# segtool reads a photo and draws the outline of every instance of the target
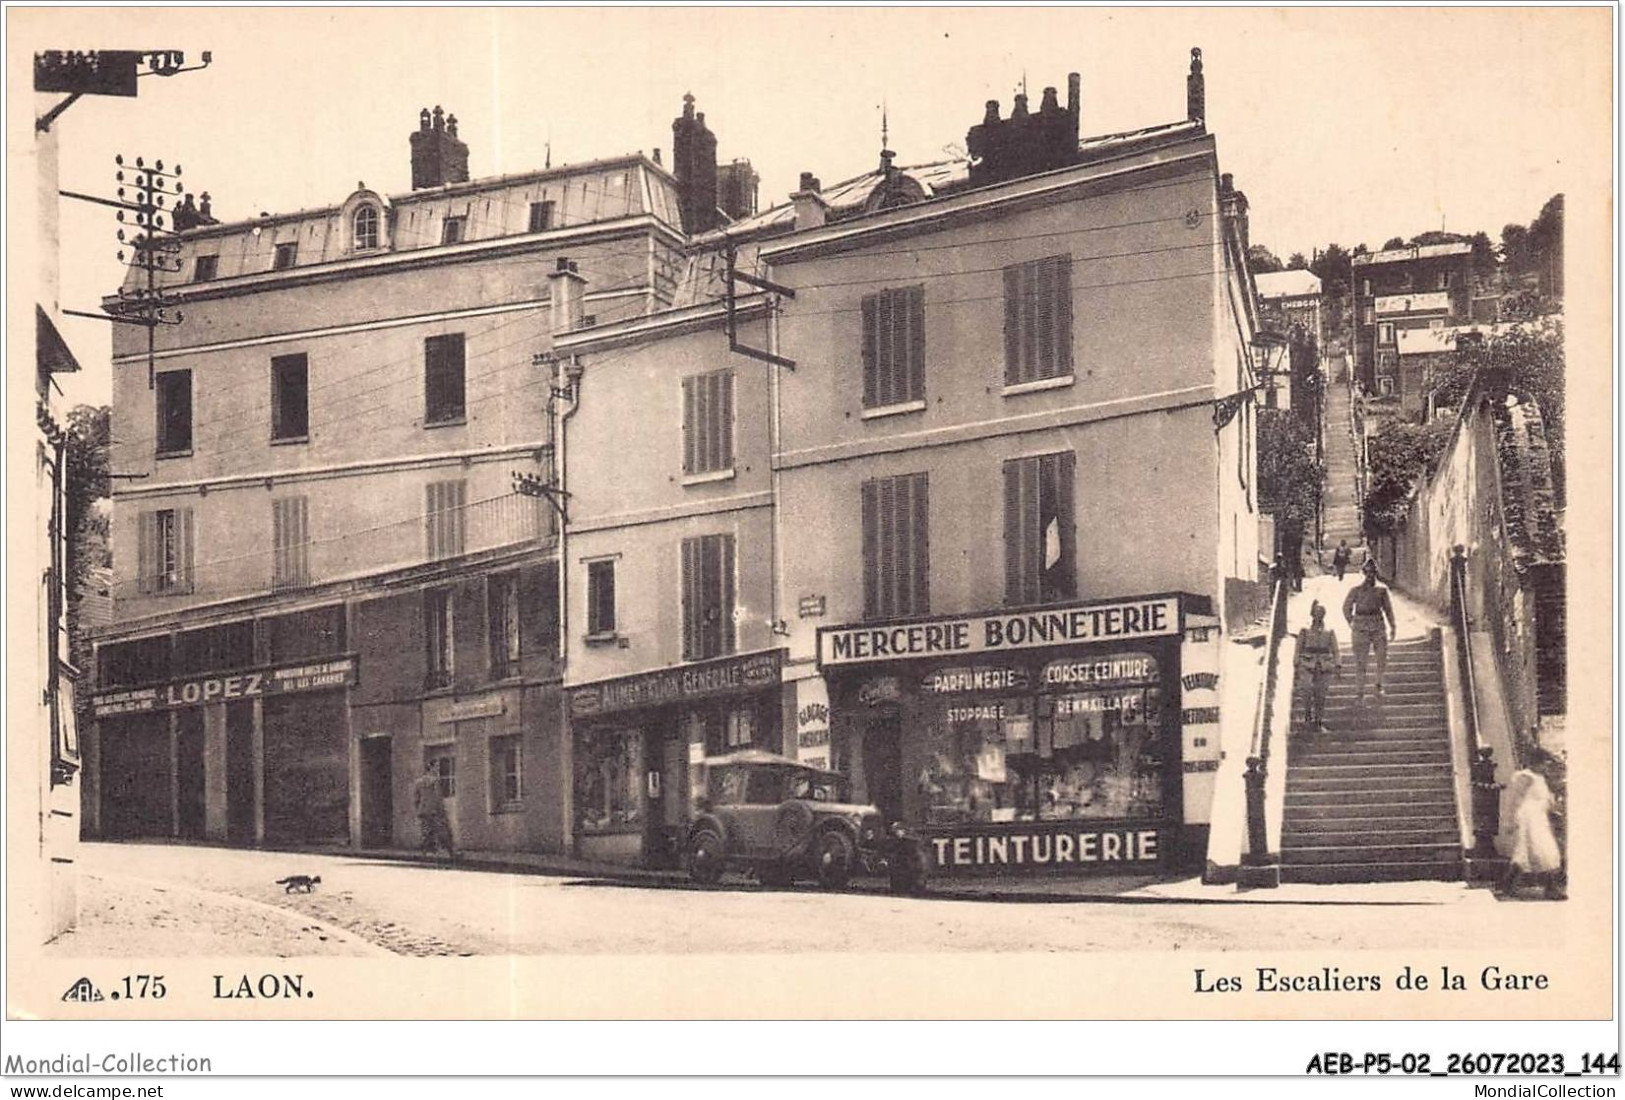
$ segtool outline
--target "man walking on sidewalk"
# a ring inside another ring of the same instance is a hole
[[[1385,672],[1388,640],[1398,635],[1389,590],[1378,582],[1378,568],[1374,560],[1368,558],[1363,566],[1364,582],[1350,589],[1343,605],[1343,613],[1351,628],[1356,667],[1357,705],[1363,704],[1368,653],[1373,647],[1376,651],[1376,679],[1375,693],[1379,698],[1383,693],[1383,678]]]
[[[415,783],[413,789],[414,808],[420,824],[420,847],[426,851],[433,851],[445,846],[448,858],[455,859],[454,841],[440,786],[440,780],[433,760],[425,764],[425,770]]]

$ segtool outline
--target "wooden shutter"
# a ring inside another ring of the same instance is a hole
[[[1065,451],[1054,456],[1056,505],[1058,520],[1060,549],[1063,566],[1062,571],[1067,583],[1062,595],[1066,598],[1076,598],[1078,590],[1077,575],[1076,522],[1074,495],[1075,465],[1075,452]]]
[[[906,337],[908,350],[906,391],[902,397],[906,400],[923,400],[925,395],[924,375],[925,363],[924,286],[920,285],[908,289],[906,293],[908,331]]]
[[[912,476],[913,488],[913,511],[910,527],[911,540],[913,589],[910,601],[909,613],[916,615],[929,613],[929,508],[928,475],[923,472]]]
[[[156,575],[160,559],[157,542],[158,523],[156,513],[149,511],[144,511],[139,514],[137,569],[137,586],[139,594],[152,594],[156,587]]]
[[[699,467],[697,456],[699,449],[698,408],[699,400],[700,380],[698,376],[688,376],[683,379],[683,429],[684,447],[683,470],[685,474],[697,473]]]
[[[176,530],[177,560],[177,592],[192,592],[194,587],[194,535],[193,512],[192,508],[179,508],[174,511]]]
[[[1022,362],[1021,358],[1022,336],[1022,270],[1020,264],[1004,267],[1004,308],[1005,382],[1007,386],[1016,384],[1022,380]]]
[[[1069,376],[1074,370],[1073,351],[1073,321],[1072,256],[1067,255],[1056,257],[1054,277],[1055,309],[1055,337],[1054,376]]]
[[[733,467],[734,372],[731,368],[717,372],[714,376],[716,389],[716,431],[717,459],[715,469],[724,470]]]
[[[301,496],[280,499],[274,502],[273,521],[274,558],[273,563],[273,586],[296,586],[308,583],[308,522],[307,499]]]
[[[1005,462],[1005,480],[1006,603],[1013,606],[1037,602],[1038,570],[1042,551],[1039,524],[1037,459],[1019,459]]]
[[[697,659],[700,645],[700,634],[699,625],[703,616],[701,592],[699,588],[700,564],[700,540],[691,538],[682,541],[681,585],[682,601],[682,650],[685,661]]]
[[[880,405],[878,386],[878,342],[877,319],[879,294],[870,294],[863,297],[861,302],[862,328],[863,405],[866,409]]]
[[[866,479],[861,486],[861,510],[863,573],[864,617],[871,619],[880,617],[879,508],[879,481]]]
[[[734,618],[736,596],[735,587],[735,544],[733,535],[713,536],[716,546],[717,569],[719,581],[717,603],[719,610],[719,645],[716,655],[732,654],[736,649],[736,626]]]

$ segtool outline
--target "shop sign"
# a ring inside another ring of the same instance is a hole
[[[920,691],[929,694],[950,694],[995,691],[1025,690],[1029,684],[1028,670],[1018,667],[974,666],[943,669],[932,672],[921,680]]]
[[[816,676],[796,682],[796,737],[797,757],[804,763],[812,764],[814,760],[827,761],[830,741],[830,712],[827,686],[822,677]]]
[[[900,701],[902,697],[901,683],[896,677],[884,676],[869,679],[860,686],[858,694],[860,704],[864,706],[876,706],[883,703]]]
[[[1091,659],[1054,661],[1045,666],[1042,679],[1045,687],[1110,687],[1151,684],[1158,682],[1159,674],[1157,662],[1150,654],[1136,652]]]
[[[723,659],[615,679],[569,690],[571,716],[579,717],[665,705],[695,699],[743,693],[779,682],[782,650],[772,651]]]
[[[926,843],[936,869],[945,872],[984,872],[1001,869],[1036,870],[1137,866],[1148,867],[1156,865],[1162,857],[1162,833],[1159,827],[1084,827],[1075,822],[1053,822],[1014,827],[996,831],[928,836]]]
[[[798,602],[798,615],[802,618],[822,617],[826,611],[826,599],[823,594],[802,596]]]
[[[1178,596],[1091,604],[1036,611],[943,619],[893,625],[821,628],[818,633],[820,667],[998,652],[1164,636],[1178,634],[1181,630]]]
[[[500,695],[488,698],[479,699],[449,704],[441,713],[438,720],[443,723],[499,716],[505,714],[505,701]]]
[[[347,687],[356,683],[358,659],[352,656],[323,662],[246,671],[232,674],[190,678],[152,687],[100,693],[93,697],[94,714],[98,718],[131,713],[151,712],[233,700]]]

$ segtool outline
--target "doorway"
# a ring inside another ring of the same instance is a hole
[[[227,838],[230,844],[249,845],[255,842],[257,803],[254,755],[254,703],[248,699],[226,703],[226,782]]]
[[[388,737],[371,737],[360,741],[361,795],[361,842],[364,847],[378,848],[392,846],[393,818],[393,771],[392,760],[393,740]]]
[[[177,835],[187,839],[203,839],[206,834],[206,802],[204,713],[201,707],[192,707],[176,712],[176,789]]]
[[[670,868],[679,866],[683,860],[687,818],[687,745],[680,740],[671,722],[660,721],[644,729],[644,758],[646,771],[644,776],[645,824],[643,843],[644,862],[649,867]]]
[[[903,820],[903,799],[901,737],[902,723],[895,707],[888,707],[872,714],[865,725],[862,741],[862,765],[867,797],[881,812],[885,823]]]

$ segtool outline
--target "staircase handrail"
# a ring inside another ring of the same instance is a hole
[[[1290,589],[1290,579],[1284,572],[1273,580],[1269,632],[1266,640],[1264,683],[1256,705],[1254,727],[1245,772],[1248,848],[1244,861],[1254,865],[1270,862],[1265,806],[1265,783],[1271,746],[1271,734],[1274,721],[1274,701],[1279,678],[1278,659],[1281,643],[1286,634],[1287,605]]]
[[[1366,464],[1363,402],[1353,366],[1349,365],[1347,369],[1347,385],[1349,389],[1349,419],[1350,443],[1353,449],[1355,464],[1355,483],[1356,491],[1355,502],[1362,542],[1364,541],[1364,512],[1366,489]]]
[[[1496,781],[1492,747],[1483,738],[1478,707],[1478,695],[1473,657],[1471,618],[1468,609],[1466,579],[1467,563],[1465,546],[1458,544],[1453,547],[1450,562],[1450,607],[1452,623],[1456,636],[1456,654],[1464,698],[1462,707],[1470,756],[1471,821],[1474,837],[1470,856],[1488,859],[1495,857],[1494,840],[1499,831],[1499,799],[1501,787]]]

